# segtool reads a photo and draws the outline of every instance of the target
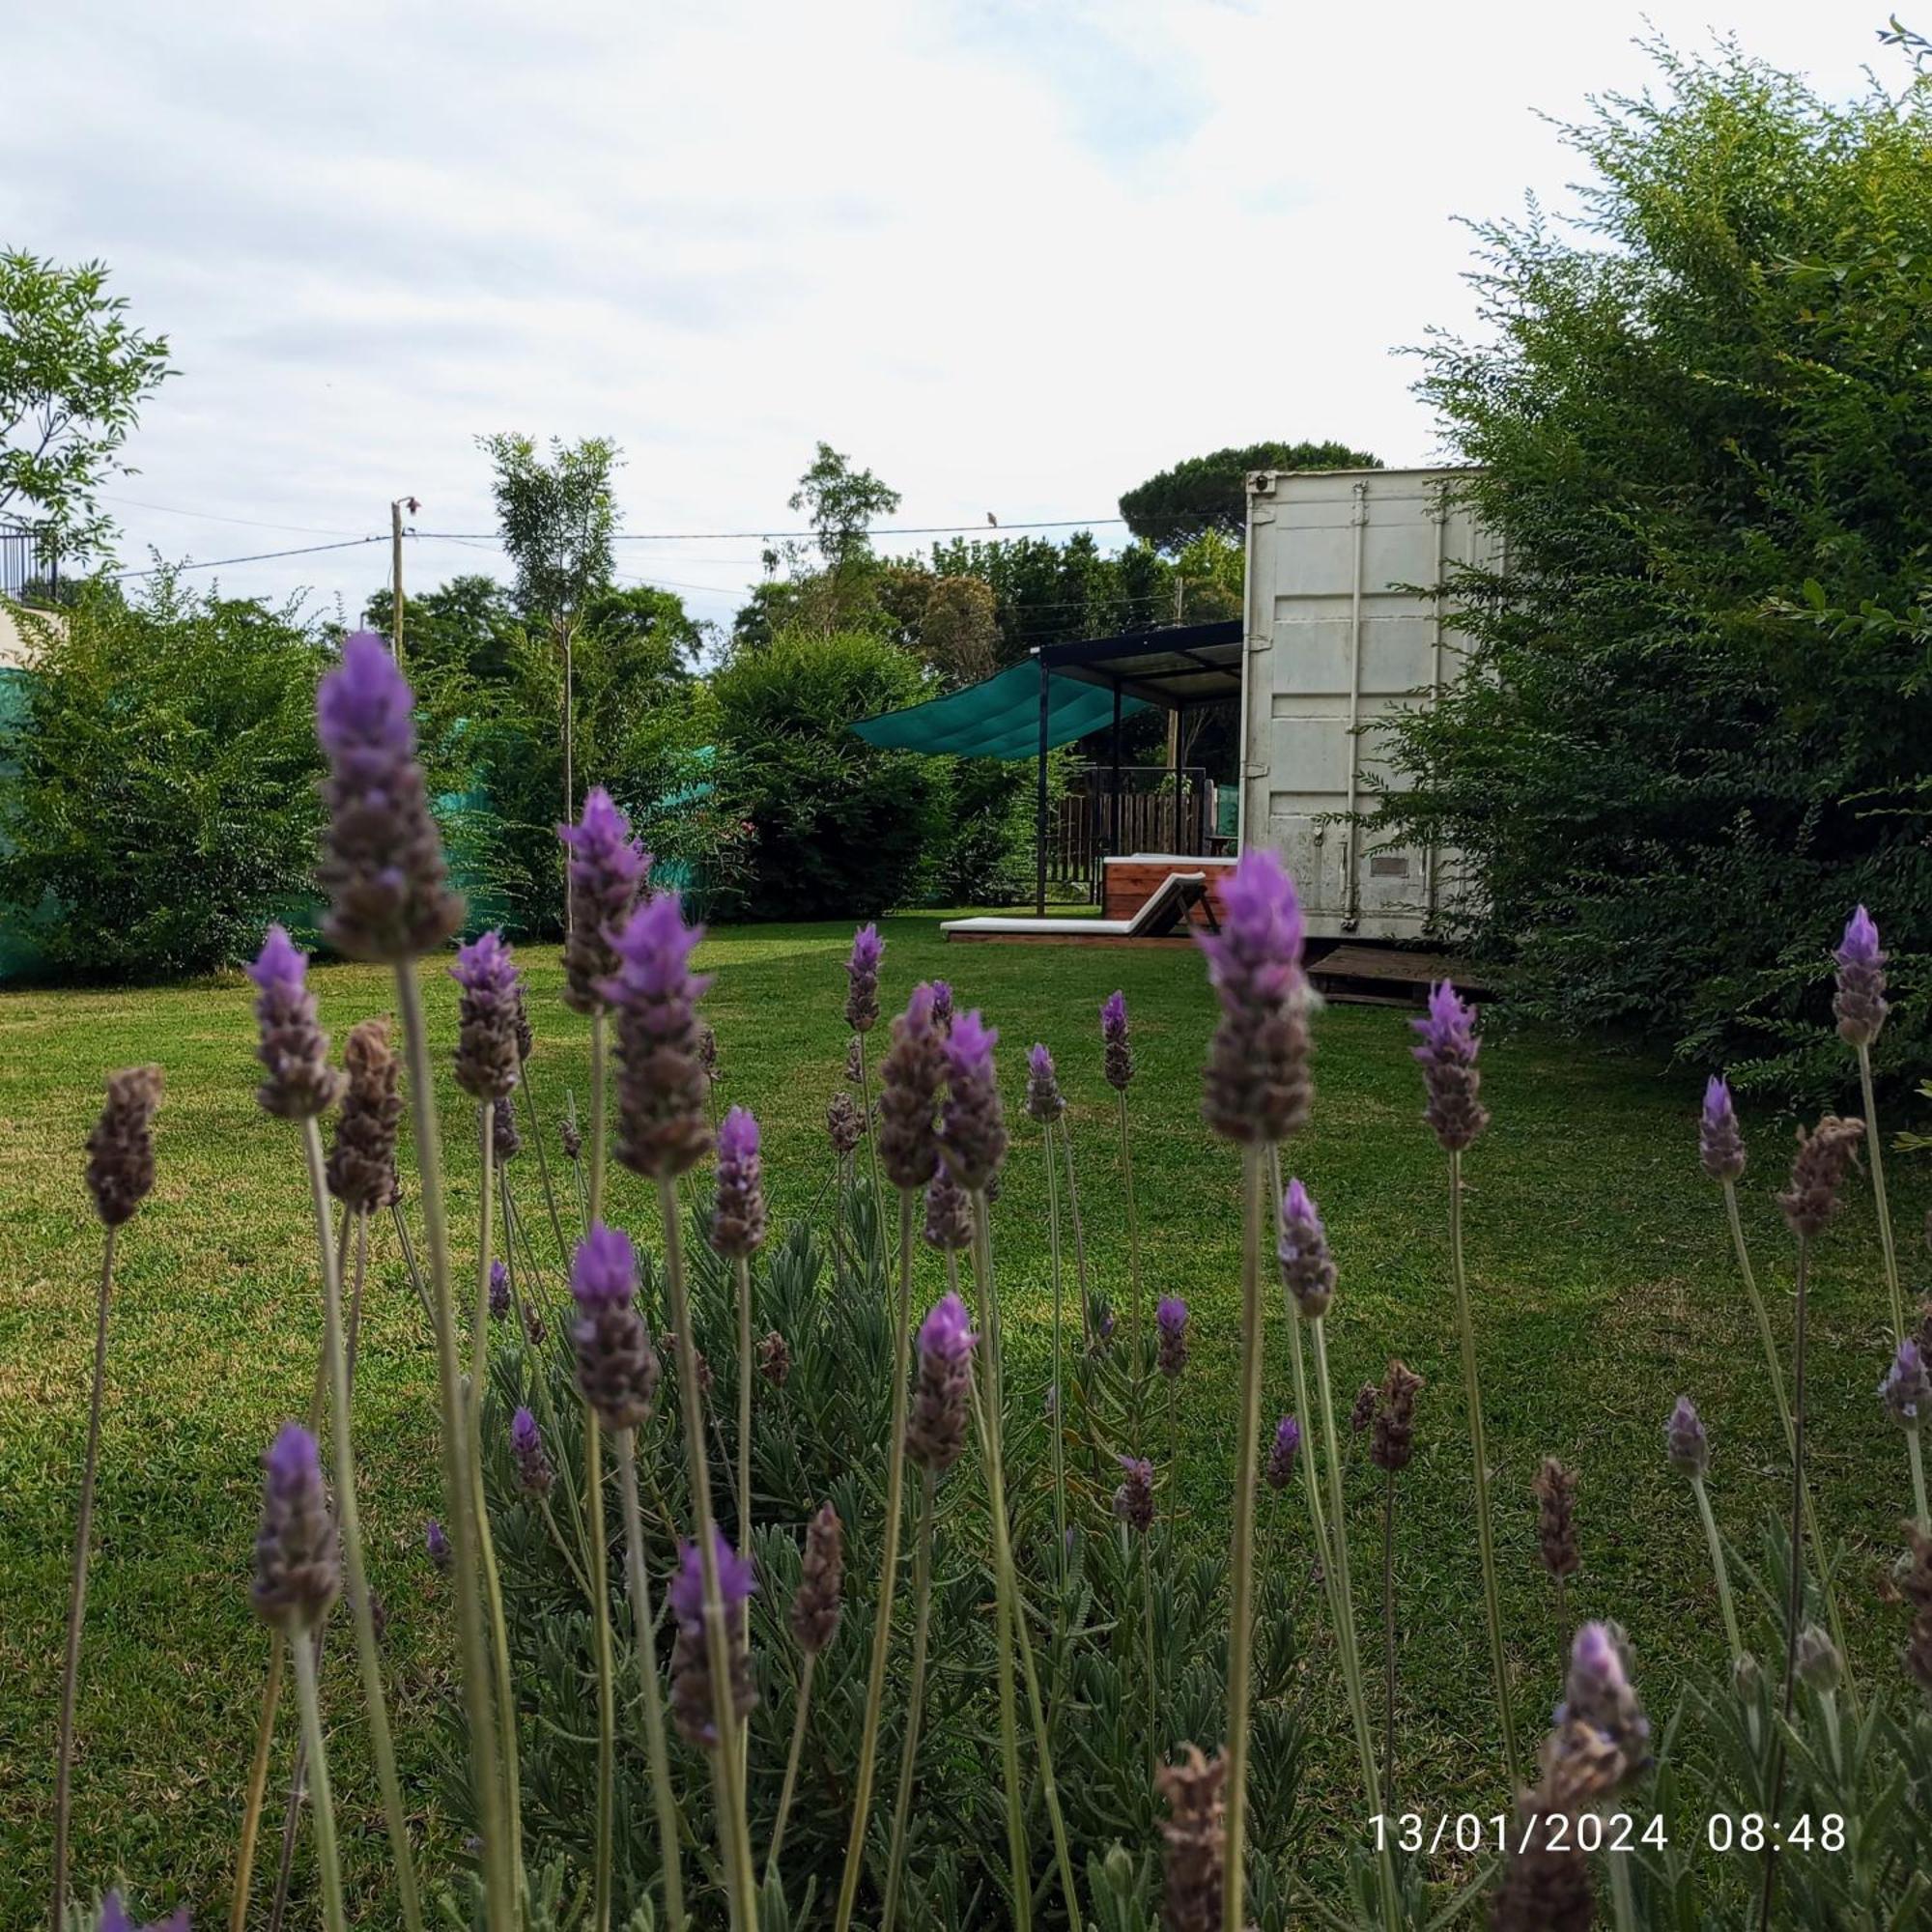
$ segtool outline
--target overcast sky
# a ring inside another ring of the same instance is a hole
[[[168,333],[177,368],[128,448],[141,473],[109,486],[125,565],[145,564],[147,547],[203,560],[386,530],[389,498],[416,494],[423,531],[487,532],[493,522],[477,432],[609,436],[622,444],[621,523],[684,540],[620,546],[622,570],[682,590],[696,614],[725,621],[758,570],[756,538],[697,542],[691,533],[789,528],[785,497],[822,437],[903,492],[902,526],[1108,517],[1122,490],[1182,456],[1263,438],[1342,438],[1406,465],[1439,453],[1400,346],[1467,321],[1468,237],[1454,217],[1515,212],[1528,190],[1560,205],[1572,162],[1540,114],[1574,117],[1589,94],[1642,86],[1644,19],[1679,46],[1735,29],[1748,49],[1849,94],[1868,62],[1895,81],[1898,60],[1874,44],[1889,0],[1654,0],[1578,8],[1518,0],[903,0],[743,5],[727,0],[418,0],[409,7],[315,0],[70,0],[11,14],[0,58],[0,242],[69,260],[104,257],[140,324]],[[226,567],[230,591],[340,596],[353,616],[387,569],[384,548]],[[501,564],[494,547],[420,540],[406,561],[413,584]]]

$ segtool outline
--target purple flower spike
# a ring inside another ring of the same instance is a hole
[[[1031,1118],[1044,1124],[1058,1120],[1065,1114],[1065,1103],[1058,1083],[1056,1070],[1050,1051],[1043,1043],[1036,1043],[1028,1052],[1029,1074],[1025,1101],[1026,1111]]]
[[[488,1293],[490,1317],[499,1321],[507,1320],[512,1306],[511,1285],[506,1264],[499,1258],[491,1263]]]
[[[537,1500],[547,1496],[554,1481],[554,1473],[536,1422],[528,1407],[518,1407],[513,1418],[510,1431],[510,1445],[520,1492]]]
[[[646,1179],[670,1179],[687,1171],[708,1151],[712,1138],[708,1115],[709,1082],[703,1066],[696,1002],[712,981],[689,971],[690,956],[702,937],[703,926],[686,924],[676,894],[652,896],[634,913],[614,943],[619,970],[597,987],[617,1011],[620,1060],[618,1162]]]
[[[1665,1433],[1667,1454],[1672,1465],[1693,1480],[1700,1480],[1708,1473],[1710,1455],[1706,1430],[1689,1397],[1679,1395],[1668,1420]]]
[[[563,956],[566,1004],[581,1013],[592,1013],[602,1005],[601,982],[616,974],[619,964],[611,937],[629,918],[648,872],[652,859],[632,836],[629,821],[602,786],[593,786],[585,795],[579,823],[557,828],[566,850],[569,926]]]
[[[1114,1515],[1135,1532],[1143,1535],[1152,1526],[1155,1511],[1152,1482],[1153,1472],[1151,1461],[1122,1456],[1117,1458],[1125,1478],[1116,1490],[1113,1500]]]
[[[1161,1374],[1171,1379],[1179,1377],[1185,1365],[1187,1350],[1186,1333],[1189,1320],[1187,1303],[1179,1297],[1169,1296],[1159,1299],[1155,1316],[1158,1334],[1158,1367]]]
[[[917,1386],[905,1435],[905,1451],[919,1466],[941,1475],[958,1460],[966,1441],[971,1352],[976,1341],[964,1304],[956,1293],[949,1293],[933,1306],[920,1328]]]
[[[1134,1063],[1129,1035],[1128,1013],[1123,992],[1116,989],[1103,1003],[1099,1011],[1104,1053],[1104,1072],[1108,1083],[1122,1093],[1125,1092],[1134,1075]]]
[[[1333,1298],[1337,1273],[1316,1206],[1300,1179],[1293,1179],[1282,1201],[1278,1254],[1284,1281],[1304,1320],[1318,1320],[1324,1316]]]
[[[1932,1416],[1932,1381],[1917,1340],[1908,1339],[1899,1344],[1894,1359],[1878,1391],[1892,1421],[1904,1429],[1918,1429]]]
[[[762,1187],[759,1126],[750,1110],[736,1105],[727,1112],[719,1132],[717,1174],[711,1241],[716,1252],[727,1258],[748,1258],[763,1243],[767,1230],[767,1215]]]
[[[1705,1173],[1714,1180],[1735,1182],[1746,1170],[1746,1151],[1735,1115],[1731,1094],[1723,1077],[1714,1075],[1708,1080],[1699,1125],[1699,1157]]]
[[[327,826],[317,878],[332,903],[323,930],[338,949],[355,958],[395,962],[430,952],[453,935],[463,923],[464,900],[449,891],[442,848],[416,756],[412,693],[379,635],[362,631],[345,639],[339,664],[323,680],[318,693],[316,730],[330,771],[323,788]]]
[[[319,1115],[332,1106],[342,1091],[342,1077],[328,1065],[328,1037],[319,1027],[315,998],[305,981],[307,955],[294,945],[283,925],[270,924],[261,952],[245,971],[258,989],[256,1011],[259,1027],[257,1057],[269,1075],[256,1094],[265,1111],[281,1118],[301,1120]]]
[[[709,1748],[718,1743],[713,1685],[704,1621],[705,1593],[702,1562],[696,1544],[683,1544],[679,1570],[668,1588],[669,1605],[678,1626],[671,1662],[671,1706],[674,1722],[687,1741]],[[756,1704],[746,1651],[746,1602],[757,1587],[752,1562],[737,1555],[714,1525],[714,1554],[724,1619],[729,1676],[729,1703],[741,1721]]]
[[[1290,1413],[1279,1419],[1265,1468],[1265,1479],[1270,1489],[1278,1492],[1286,1488],[1292,1480],[1295,1460],[1302,1440],[1302,1431],[1297,1418]]]
[[[1840,945],[1833,954],[1837,969],[1833,1007],[1840,1037],[1855,1047],[1870,1046],[1882,1030],[1887,1016],[1885,962],[1888,956],[1880,946],[1878,929],[1861,903],[1846,925]]]
[[[1445,1151],[1459,1152],[1469,1147],[1487,1124],[1490,1116],[1478,1099],[1480,1077],[1476,1065],[1480,1043],[1475,1033],[1475,1009],[1460,998],[1452,984],[1446,980],[1432,987],[1427,1017],[1411,1023],[1421,1038],[1411,1054],[1422,1066],[1428,1099],[1424,1115]]]
[[[973,1194],[984,1190],[999,1169],[1009,1142],[994,1070],[993,1050],[999,1038],[998,1031],[985,1026],[978,1009],[959,1014],[942,1047],[948,1090],[939,1135],[949,1169],[960,1185]]]
[[[1559,1729],[1569,1721],[1587,1724],[1621,1752],[1630,1771],[1634,1772],[1648,1762],[1649,1724],[1632,1680],[1630,1651],[1622,1630],[1614,1624],[1587,1622],[1574,1639],[1565,1701],[1557,1709],[1554,1721]]]
[[[1274,854],[1256,847],[1241,857],[1225,891],[1226,914],[1221,933],[1200,940],[1221,1009],[1206,1069],[1203,1113],[1209,1126],[1226,1138],[1244,1144],[1284,1141],[1306,1122],[1311,1099],[1302,923],[1293,884]]]
[[[942,1160],[926,1184],[923,1236],[928,1245],[942,1252],[958,1252],[970,1247],[972,1236],[972,1215],[970,1198],[952,1181]]]
[[[571,1290],[581,1309],[587,1313],[606,1308],[629,1307],[638,1286],[638,1264],[635,1249],[624,1232],[597,1221],[576,1250],[571,1270]]]
[[[848,986],[845,1016],[850,1029],[857,1034],[870,1032],[879,1019],[878,980],[885,946],[875,924],[868,923],[856,930],[847,963]]]
[[[520,1067],[517,1026],[521,1006],[521,986],[513,953],[497,930],[491,930],[460,949],[449,975],[460,985],[459,1037],[455,1067],[458,1085],[476,1099],[494,1102],[506,1097],[516,1086]]]
[[[434,1568],[444,1573],[451,1567],[452,1553],[446,1533],[439,1520],[433,1518],[427,1520],[425,1527],[425,1550]]]
[[[954,1011],[953,990],[949,981],[936,980],[930,982],[932,998],[931,1014],[933,1027],[943,1037],[951,1032]]]
[[[904,1012],[893,1021],[891,1044],[881,1065],[877,1152],[889,1181],[902,1191],[923,1186],[935,1174],[940,1156],[935,1118],[943,1073],[942,1039],[933,1023],[933,988],[923,982],[914,988]],[[834,1123],[835,1146],[838,1146],[838,1129]]]
[[[189,1916],[186,1908],[182,1908],[164,1919],[156,1921],[145,1928],[135,1928],[117,1890],[110,1890],[103,1900],[97,1932],[189,1932]]]
[[[264,1456],[264,1495],[262,1519],[255,1546],[255,1579],[251,1598],[258,1616],[265,1622],[291,1632],[308,1631],[325,1618],[339,1592],[341,1578],[339,1550],[314,1435],[290,1421]]]

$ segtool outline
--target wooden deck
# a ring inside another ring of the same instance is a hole
[[[1342,941],[1311,957],[1307,969],[1310,980],[1324,998],[1333,1002],[1411,1006],[1424,1004],[1432,984],[1446,979],[1465,995],[1483,990],[1476,975],[1464,964],[1442,953]]]

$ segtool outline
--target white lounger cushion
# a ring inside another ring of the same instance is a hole
[[[1205,887],[1206,875],[1198,871],[1170,873],[1128,921],[1081,918],[980,917],[942,923],[942,933],[1063,936],[1134,937],[1144,931],[1185,886]]]

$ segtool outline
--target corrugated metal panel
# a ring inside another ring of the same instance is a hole
[[[1428,469],[1274,472],[1250,480],[1245,625],[1248,674],[1243,689],[1242,840],[1277,849],[1295,878],[1314,936],[1418,938],[1428,930],[1451,855],[1376,843],[1349,818],[1368,802],[1368,779],[1385,774],[1377,722],[1396,708],[1424,702],[1456,668],[1455,609],[1435,593],[1455,565],[1487,555],[1487,540],[1465,508],[1444,502],[1444,485],[1462,471]]]

